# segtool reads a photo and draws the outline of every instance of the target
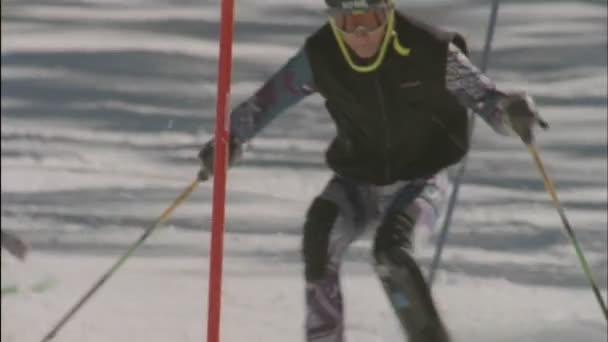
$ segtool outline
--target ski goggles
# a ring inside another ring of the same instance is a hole
[[[343,34],[353,34],[357,32],[370,33],[376,32],[382,29],[386,26],[393,7],[392,2],[387,2],[381,1],[377,5],[359,9],[329,8],[328,13],[335,27]]]

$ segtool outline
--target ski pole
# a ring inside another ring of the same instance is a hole
[[[549,177],[540,158],[539,154],[536,148],[533,144],[527,144],[528,149],[542,176],[546,190],[549,192],[554,206],[557,210],[567,234],[573,245],[587,279],[603,312],[605,318],[608,322],[608,313],[606,305],[595,281],[590,267],[587,261],[577,238],[565,214],[565,212],[558,198],[556,190]]]
[[[429,287],[433,284],[447,236],[459,190],[465,172],[467,161],[467,156],[465,156],[458,169],[453,188],[448,201],[448,205],[445,217],[435,249],[435,252],[429,269],[428,280]],[[500,0],[494,0],[492,6],[481,63],[481,71],[485,73],[489,63],[489,58],[491,50],[491,46],[498,17],[499,4]],[[469,134],[470,138],[473,133],[476,115],[472,114],[470,119]]]
[[[128,249],[112,266],[107,272],[102,275],[86,293],[78,301],[60,320],[53,328],[41,341],[44,342],[48,341],[54,338],[57,333],[71,318],[96,292],[119,268],[133,253],[151,234],[162,223],[166,220],[177,207],[183,203],[196,188],[200,181],[197,179],[184,190],[169,207],[165,209],[158,219],[148,228],[144,232],[138,240],[131,245]]]

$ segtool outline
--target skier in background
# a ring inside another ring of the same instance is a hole
[[[303,229],[303,256],[305,268],[307,314],[305,325],[307,342],[344,342],[344,315],[339,273],[342,256],[349,245],[367,229],[375,229],[373,264],[409,342],[447,342],[449,336],[433,303],[428,286],[411,254],[413,232],[423,226],[432,226],[441,211],[449,185],[445,169],[461,160],[469,148],[467,108],[477,113],[498,133],[508,135],[513,132],[525,142],[532,142],[534,125],[546,125],[539,117],[532,99],[524,93],[503,93],[469,61],[465,42],[461,35],[440,30],[396,11],[392,0],[326,0],[329,16],[328,22],[308,38],[302,48],[250,98],[236,108],[231,115],[231,134],[229,146],[229,165],[239,159],[243,146],[279,114],[310,94],[317,93],[324,97],[327,110],[335,124],[337,133],[326,153],[326,163],[334,174],[325,188],[309,207]],[[205,180],[212,176],[213,141],[209,141],[198,154],[203,164],[198,178]]]

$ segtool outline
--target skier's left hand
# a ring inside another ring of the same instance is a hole
[[[499,101],[498,106],[503,111],[504,119],[512,129],[522,140],[526,144],[532,144],[534,141],[534,129],[537,125],[545,129],[549,127],[548,123],[541,118],[533,100],[527,93],[512,93],[510,94],[506,94],[504,98]]]

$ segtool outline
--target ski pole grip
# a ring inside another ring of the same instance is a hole
[[[204,182],[208,180],[211,176],[212,173],[204,166],[202,166],[197,175],[197,180],[200,182]]]

